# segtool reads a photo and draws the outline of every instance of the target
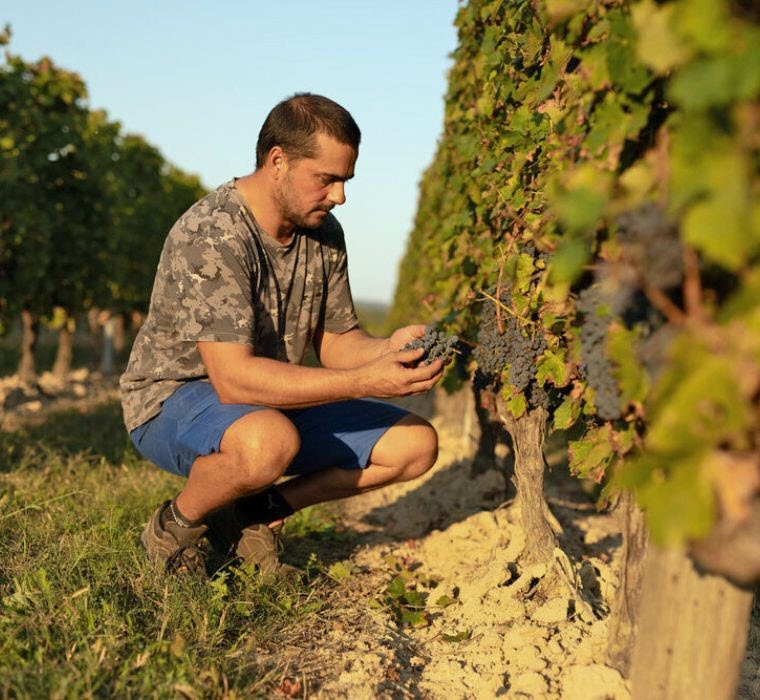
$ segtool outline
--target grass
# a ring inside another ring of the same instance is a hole
[[[331,595],[331,583],[314,551],[331,539],[341,540],[327,508],[310,509],[293,517],[289,525],[306,571],[301,579],[266,584],[255,572],[229,569],[208,581],[191,578],[167,578],[150,567],[139,542],[140,530],[157,504],[175,493],[182,482],[141,460],[127,440],[117,403],[110,403],[86,413],[72,412],[53,414],[45,424],[11,433],[0,433],[0,694],[4,697],[265,697],[278,687],[286,670],[277,654],[266,653],[298,627],[310,626]]]

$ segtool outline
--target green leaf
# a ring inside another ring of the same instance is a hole
[[[697,60],[690,63],[675,75],[668,90],[669,96],[675,103],[688,110],[703,110],[711,107],[724,106],[736,99],[750,99],[760,88],[760,48],[754,48],[738,55],[725,55]]]
[[[592,428],[579,440],[569,442],[570,472],[585,478],[591,478],[597,481],[601,479],[614,456],[613,435],[612,428],[607,424],[598,428]]]
[[[527,407],[525,396],[521,393],[505,397],[505,405],[514,418],[519,418],[526,413]],[[508,389],[504,388],[506,392]]]
[[[412,611],[406,610],[401,612],[399,619],[401,626],[409,626],[415,628],[421,628],[429,626],[430,622],[428,615],[425,611],[417,610]]]
[[[327,572],[328,576],[337,581],[341,581],[351,577],[357,568],[350,562],[339,562],[332,563]]]
[[[565,430],[571,427],[579,417],[581,408],[581,402],[570,397],[566,397],[554,413],[553,419],[554,423],[554,428],[560,430]]]
[[[471,638],[472,634],[472,629],[470,629],[454,634],[450,634],[444,633],[440,636],[445,642],[453,643],[465,641]]]
[[[577,239],[564,240],[552,258],[549,268],[549,280],[551,284],[560,284],[572,282],[578,278],[591,255],[590,247],[585,241]]]
[[[632,19],[637,32],[636,52],[639,60],[661,74],[666,73],[673,68],[684,63],[690,56],[689,48],[683,41],[675,30],[675,24],[674,15],[676,8],[674,4],[658,6],[653,0],[645,0],[638,3],[631,8]]]
[[[386,590],[387,593],[393,598],[398,599],[403,597],[407,592],[406,588],[406,584],[403,578],[398,576],[391,581]]]
[[[646,441],[647,448],[658,455],[686,454],[720,444],[743,450],[748,447],[745,427],[750,419],[752,409],[743,399],[739,385],[741,374],[734,359],[727,356],[717,355],[691,336],[684,336],[672,349],[673,358],[670,365],[659,380],[651,410],[650,425]]]
[[[442,595],[434,602],[435,606],[443,608],[447,607],[456,603],[456,599],[453,598],[447,595]]]
[[[632,402],[641,403],[645,400],[649,387],[649,379],[645,368],[641,363],[639,357],[638,330],[630,329],[615,324],[608,332],[606,350],[608,355],[615,365],[614,374],[621,393],[621,408]]]
[[[577,13],[582,13],[587,7],[585,0],[545,0],[546,11],[552,24],[558,23]]]
[[[569,380],[569,370],[565,361],[565,352],[561,349],[554,350],[548,349],[543,354],[537,362],[537,368],[536,377],[539,385],[543,386],[547,378],[557,387],[562,387],[566,386]]]
[[[683,543],[686,539],[702,537],[708,533],[715,518],[716,508],[711,476],[709,453],[697,452],[675,460],[666,460],[653,454],[645,455],[627,465],[625,471],[645,473],[647,478],[635,488],[638,500],[645,512],[647,524],[656,542],[664,546],[672,546]]]
[[[412,608],[419,609],[423,609],[425,606],[427,598],[427,594],[414,590],[407,590],[403,597],[404,604]]]
[[[610,174],[593,165],[586,163],[562,175],[559,182],[555,184],[555,190],[551,196],[551,205],[561,221],[571,232],[590,233],[595,230],[608,199],[612,182]]]

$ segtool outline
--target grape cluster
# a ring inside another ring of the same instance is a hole
[[[621,245],[623,260],[632,266],[647,283],[658,289],[668,289],[680,284],[684,275],[683,252],[677,229],[668,219],[662,207],[654,203],[646,203],[637,208],[620,215],[617,220],[618,229],[617,238]]]
[[[445,361],[451,359],[456,351],[459,340],[458,335],[446,336],[445,332],[436,330],[434,326],[426,326],[425,335],[406,344],[403,349],[408,350],[420,348],[424,348],[425,352],[419,362],[426,364],[430,364],[435,360],[440,359]]]
[[[533,391],[540,389],[535,382],[535,360],[546,348],[546,341],[541,333],[526,336],[513,316],[502,318],[502,333],[500,333],[495,304],[488,304],[482,312],[478,336],[478,345],[472,353],[478,365],[474,378],[475,389],[498,390],[502,371],[509,366],[509,383],[521,392],[531,388],[526,394],[532,407],[544,405],[546,396],[543,390]]]
[[[580,331],[581,361],[581,368],[589,385],[595,390],[597,414],[604,420],[613,420],[621,417],[621,397],[613,371],[613,366],[605,351],[609,317],[602,313],[600,307],[601,298],[598,289],[592,287],[583,290],[578,297],[577,308],[584,315]]]

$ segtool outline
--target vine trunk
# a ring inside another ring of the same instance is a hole
[[[519,509],[526,540],[521,560],[524,564],[547,563],[553,560],[554,550],[557,545],[556,537],[550,525],[551,516],[543,494],[544,475],[546,464],[543,453],[547,413],[542,407],[535,409],[516,419],[511,415],[501,400],[497,398],[499,415],[512,439],[514,454],[514,474],[512,478],[516,491],[516,503]]]
[[[648,543],[648,535],[644,522],[644,516],[631,491],[623,491],[615,507],[618,516],[623,539],[623,547],[618,588],[611,606],[608,651],[608,663],[627,677],[630,671],[631,656],[635,640],[636,625],[639,614]]]
[[[23,309],[21,312],[22,336],[21,341],[21,355],[17,371],[17,376],[22,383],[31,385],[36,381],[35,350],[37,344],[39,332],[39,322],[35,315],[31,313],[28,309]]]
[[[52,374],[60,381],[65,381],[71,369],[73,352],[73,334],[68,326],[68,322],[65,322],[62,328],[59,330],[57,351],[52,370]]]
[[[698,571],[684,549],[663,550],[652,546],[648,550],[631,674],[633,697],[653,700],[731,700],[735,697],[741,665],[744,656],[752,598],[751,590],[738,587],[723,577]]]

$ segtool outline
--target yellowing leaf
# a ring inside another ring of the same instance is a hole
[[[652,0],[645,0],[632,7],[631,12],[634,25],[637,31],[636,53],[640,61],[662,74],[683,63],[689,58],[691,52],[674,30],[674,13],[675,9],[672,4],[659,6]]]
[[[572,426],[580,415],[580,403],[570,397],[566,397],[556,410],[553,419],[555,429],[564,430]]]

